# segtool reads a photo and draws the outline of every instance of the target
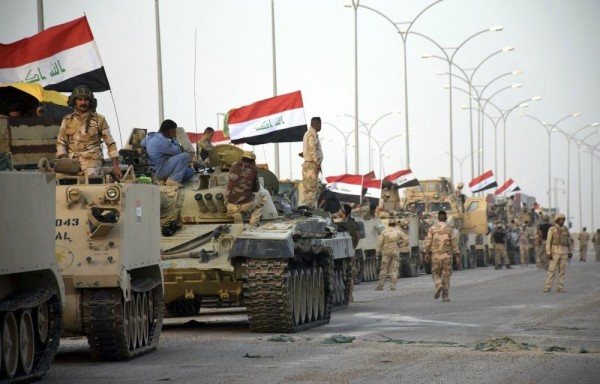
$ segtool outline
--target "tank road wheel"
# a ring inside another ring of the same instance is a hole
[[[131,334],[131,313],[130,315],[131,308],[128,302],[123,298],[122,303],[123,312],[122,317],[123,328],[125,345],[126,345],[128,349],[131,342],[132,335]]]
[[[321,320],[323,318],[325,311],[325,284],[323,271],[321,267],[317,268],[317,275],[316,280],[318,296],[317,301],[317,319]]]
[[[135,303],[135,298],[133,293],[129,302],[128,303],[129,308],[130,306],[129,313],[129,323],[130,327],[129,328],[130,336],[129,341],[130,339],[129,349],[133,351],[136,347],[137,327],[137,323],[136,319],[137,315],[137,309]]]
[[[23,310],[19,320],[19,344],[20,366],[25,375],[31,373],[33,366],[35,351],[35,339],[33,318],[30,310]]]
[[[45,343],[48,338],[50,325],[49,320],[49,309],[48,304],[49,303],[45,302],[36,308],[35,317],[36,318],[37,334],[40,342]]]
[[[300,277],[298,278],[300,289],[300,324],[306,323],[307,313],[307,297],[306,293],[307,289],[307,283],[306,276],[304,270],[300,270],[298,276]]]
[[[141,321],[140,327],[141,327],[141,337],[140,346],[144,346],[148,344],[149,332],[149,324],[148,301],[148,296],[145,292],[141,294],[141,309],[140,313]]]
[[[2,351],[2,370],[0,373],[3,377],[13,378],[17,370],[19,358],[19,350],[17,322],[13,313],[14,312],[7,312],[2,322],[2,343],[1,347]]]
[[[300,281],[297,269],[292,272],[292,284],[293,300],[292,305],[294,309],[294,324],[300,324],[300,303],[302,300],[302,292],[300,286]]]
[[[310,322],[317,318],[313,316],[314,295],[315,289],[314,276],[310,268],[305,270],[306,288],[306,297],[307,311],[306,322]]]
[[[133,300],[134,304],[136,317],[135,315],[136,331],[137,329],[136,336],[136,344],[139,348],[143,346],[142,339],[142,335],[143,331],[142,326],[142,311],[141,294],[139,293],[134,294],[135,299]]]

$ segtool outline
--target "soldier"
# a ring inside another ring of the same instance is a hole
[[[434,284],[434,298],[438,299],[441,293],[444,302],[450,302],[449,298],[450,280],[452,272],[452,254],[455,257],[456,265],[460,264],[460,252],[458,246],[458,240],[453,233],[453,229],[446,224],[447,218],[447,213],[443,210],[438,212],[438,223],[430,227],[426,238],[424,253],[425,253],[424,261],[427,263],[432,262],[432,277]]]
[[[353,249],[357,249],[356,248],[359,242],[359,237],[357,224],[351,216],[352,208],[349,204],[343,204],[339,210],[338,214],[342,221],[338,224],[341,230],[346,231],[349,233],[352,239],[352,243]],[[354,282],[357,276],[355,275],[358,273],[358,269],[354,267],[354,263],[352,263],[352,278],[350,281],[350,302],[353,302],[353,288]]]
[[[386,191],[383,194],[382,199],[380,199],[377,207],[375,211],[375,217],[381,218],[385,217],[389,217],[389,214],[386,208],[386,205],[390,197],[390,192]]]
[[[536,240],[538,247],[538,255],[539,263],[538,268],[543,269],[548,269],[548,261],[545,249],[548,231],[552,226],[549,222],[549,215],[543,215],[542,218],[543,223],[539,225],[537,233]]]
[[[531,241],[530,236],[527,230],[527,224],[523,224],[517,238],[517,241],[519,245],[520,256],[521,260],[521,266],[525,268],[528,264],[529,254],[529,246]]]
[[[251,211],[250,225],[258,225],[262,212],[263,208],[267,201],[266,195],[260,191],[260,187],[258,175],[258,170],[255,163],[255,154],[250,151],[244,151],[242,157],[241,161],[234,163],[231,168],[229,175],[226,192],[226,206],[228,215],[234,219],[234,223],[239,224],[243,224],[243,219],[242,214]]]
[[[594,235],[593,234],[592,241],[595,251],[596,262],[600,262],[600,229],[597,229],[596,233]]]
[[[97,102],[91,90],[85,86],[77,86],[68,99],[69,106],[75,109],[75,112],[65,116],[62,121],[57,138],[57,158],[77,159],[81,170],[85,176],[102,176],[102,164],[103,156],[101,144],[103,140],[107,147],[109,156],[112,160],[113,175],[119,180],[122,176],[119,166],[117,147],[104,116],[96,113]]]
[[[314,208],[316,201],[316,194],[318,182],[318,176],[321,171],[321,164],[323,160],[323,154],[319,140],[318,133],[321,129],[321,121],[320,117],[313,117],[311,120],[311,126],[304,135],[303,140],[303,151],[301,154],[304,160],[302,167],[303,184],[304,194],[304,204],[310,208]]]
[[[379,278],[378,283],[375,290],[383,290],[384,284],[389,273],[390,279],[390,289],[395,291],[398,278],[399,262],[399,254],[401,245],[408,242],[406,235],[396,227],[396,223],[395,218],[388,222],[388,227],[379,235],[376,254],[382,257],[381,260]]]
[[[502,224],[498,223],[491,237],[492,237],[494,247],[495,255],[495,269],[498,270],[502,269],[501,258],[504,257],[504,263],[507,269],[511,268],[510,264],[510,260],[508,256],[506,244],[507,240],[507,235]]]
[[[462,189],[464,188],[464,184],[461,182],[459,182],[454,192],[458,200],[462,204],[459,204],[459,210],[460,212],[464,212],[464,205],[466,201],[466,195],[462,193]]]
[[[204,131],[201,139],[197,141],[196,152],[196,158],[204,162],[204,163],[208,163],[208,160],[210,152],[214,147],[211,141],[215,131],[212,127],[207,127]]]
[[[193,176],[194,172],[189,166],[190,160],[190,154],[184,151],[176,138],[177,130],[177,125],[173,120],[167,119],[162,123],[158,132],[152,132],[141,141],[141,146],[145,148],[148,155],[148,159],[154,170],[154,177],[160,185],[175,186],[179,187]]]
[[[557,270],[558,269],[557,292],[566,292],[564,288],[564,278],[568,259],[572,258],[572,243],[568,229],[564,224],[565,220],[565,215],[560,213],[555,216],[555,224],[548,231],[548,235],[546,243],[546,253],[550,261],[547,278],[544,287],[544,292],[550,292]]]
[[[580,262],[585,262],[586,260],[588,247],[588,243],[590,239],[590,235],[586,231],[587,227],[583,227],[582,230],[578,235],[579,244]]]

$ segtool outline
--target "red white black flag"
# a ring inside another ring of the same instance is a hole
[[[46,89],[62,92],[70,92],[79,85],[86,85],[93,91],[105,91],[111,89],[90,28],[85,16],[70,22],[49,28],[31,37],[9,44],[0,44],[0,83],[11,83],[15,82],[38,83]]]
[[[252,145],[283,142],[298,142],[303,140],[304,133],[308,130],[305,117],[301,92],[298,91],[259,101],[249,105],[230,110],[226,116],[226,131],[234,144],[245,143]]]
[[[419,186],[419,181],[414,176],[410,168],[405,170],[401,170],[394,173],[385,177],[383,181],[389,181],[396,185],[399,188],[403,188],[413,186]]]
[[[339,201],[344,202],[360,203],[363,187],[363,182],[364,176],[360,175],[346,174],[336,176],[329,176],[325,178],[327,182],[327,188],[332,192],[334,192]]]
[[[510,178],[498,189],[495,191],[495,195],[498,195],[505,192],[507,193],[516,192],[520,190],[520,187]]]
[[[492,188],[497,187],[497,183],[494,175],[492,169],[473,179],[469,184],[470,189],[474,193],[478,192]]]

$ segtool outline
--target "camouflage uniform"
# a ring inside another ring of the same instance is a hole
[[[101,142],[104,141],[107,146],[109,158],[118,158],[119,155],[116,144],[110,132],[108,124],[103,116],[95,112],[90,112],[82,114],[75,112],[64,117],[61,123],[57,139],[57,158],[64,154],[69,158],[78,160],[83,174],[89,176],[102,176],[102,164],[103,156]]]
[[[546,254],[552,257],[548,269],[548,273],[544,288],[544,292],[550,292],[555,276],[557,267],[558,268],[557,291],[562,293],[564,290],[564,279],[567,263],[568,265],[568,255],[572,253],[572,244],[569,232],[567,226],[559,226],[558,224],[553,226],[549,229],[546,244]]]
[[[588,243],[590,239],[590,237],[589,232],[588,234],[584,228],[578,235],[579,245],[580,261],[581,261],[585,262],[586,260],[588,247]]]
[[[210,152],[214,147],[214,146],[211,141],[206,138],[203,136],[197,143],[196,153],[196,157],[197,159],[205,162],[205,163],[209,163],[209,158],[208,157]]]
[[[304,160],[302,169],[304,196],[304,205],[311,207],[315,207],[316,199],[316,194],[318,183],[318,176],[321,164],[323,160],[323,154],[317,131],[311,126],[304,135],[303,140],[303,158]]]
[[[379,278],[376,290],[382,290],[386,279],[389,273],[390,279],[390,289],[395,291],[398,278],[399,262],[399,254],[401,245],[408,241],[405,234],[400,230],[394,226],[389,226],[378,236],[377,250],[377,254],[382,256],[380,267],[380,271]]]
[[[521,229],[518,235],[517,242],[518,240],[521,262],[521,266],[526,267],[524,266],[528,266],[529,258],[530,234],[528,232],[525,226],[521,228]]]
[[[257,225],[261,217],[263,208],[267,201],[266,195],[260,191],[260,186],[258,176],[258,171],[254,161],[248,159],[242,158],[242,160],[233,164],[230,171],[226,191],[226,203],[227,213],[234,219],[234,223],[239,224],[243,223],[242,213],[251,211],[250,225]]]
[[[425,243],[425,254],[432,254],[432,277],[434,284],[436,293],[441,289],[444,300],[448,300],[453,260],[452,255],[456,255],[460,254],[458,246],[458,240],[455,236],[452,228],[444,222],[438,222],[429,228]]]
[[[593,235],[592,240],[593,245],[595,250],[595,254],[596,262],[600,262],[600,229],[598,229],[596,233]]]

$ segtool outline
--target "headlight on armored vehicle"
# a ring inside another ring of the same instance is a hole
[[[105,194],[106,198],[110,201],[117,201],[120,195],[119,189],[111,186],[106,189]]]

